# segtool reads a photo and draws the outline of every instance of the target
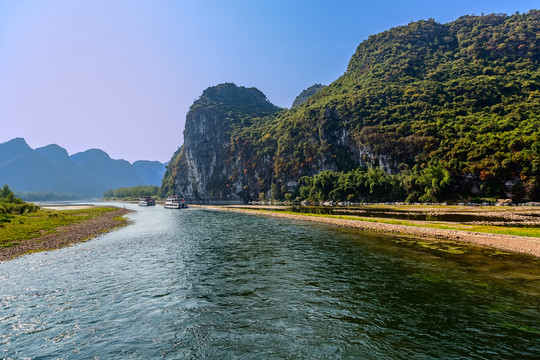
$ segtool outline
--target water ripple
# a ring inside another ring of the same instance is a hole
[[[319,224],[194,209],[174,211],[157,208],[141,209],[132,215],[133,225],[76,246],[52,252],[36,254],[0,264],[0,358],[13,358],[221,358],[296,358],[428,359],[451,358],[468,359],[535,358],[539,353],[539,267],[537,262],[520,258],[495,259],[476,253],[452,258],[396,244],[387,237],[362,234]],[[489,276],[489,266],[497,267],[499,276]],[[528,272],[525,278],[518,276],[526,267]]]

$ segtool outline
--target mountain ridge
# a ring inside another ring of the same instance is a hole
[[[91,149],[68,156],[67,150],[56,144],[52,144],[34,149],[29,146],[23,138],[16,138],[0,144],[0,183],[7,184],[13,189],[20,193],[29,192],[50,192],[75,194],[81,197],[100,197],[105,191],[119,187],[124,187],[140,185],[159,185],[166,166],[160,162],[138,161],[132,164],[125,160],[113,160],[105,151],[98,149]],[[147,163],[151,164],[146,170],[143,164]]]

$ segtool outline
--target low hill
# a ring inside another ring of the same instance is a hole
[[[292,104],[292,107],[296,107],[303,104],[307,102],[309,98],[325,88],[327,86],[319,84],[315,84],[302,91],[295,99]]]
[[[134,162],[132,164],[136,174],[141,180],[141,185],[152,185],[157,186],[161,185],[161,183],[165,170],[165,165],[158,161],[139,160]]]

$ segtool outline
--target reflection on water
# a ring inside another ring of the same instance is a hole
[[[448,359],[535,359],[540,352],[539,262],[528,257],[470,248],[463,254],[424,248],[404,239],[374,235],[313,223],[197,209],[167,210],[160,207],[134,208],[139,211],[131,216],[135,224],[86,243],[53,252],[36,254],[0,264],[0,358],[210,358],[273,358]]]
[[[436,213],[432,214],[423,212],[403,211],[392,209],[379,209],[375,208],[371,209],[347,207],[349,208],[340,208],[316,206],[295,206],[284,209],[285,210],[300,213],[304,213],[332,215],[344,215],[365,217],[374,218],[386,218],[406,220],[434,221],[457,222],[477,222],[482,221],[499,222],[504,222],[509,220],[502,217],[490,216],[482,216],[473,214],[453,213]]]

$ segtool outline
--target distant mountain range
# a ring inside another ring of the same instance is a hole
[[[92,149],[69,156],[66,150],[60,146],[53,144],[34,149],[30,148],[23,138],[16,138],[4,143],[0,143],[0,184],[7,184],[16,192],[50,192],[75,194],[80,197],[101,197],[106,190],[122,187],[129,187],[139,185],[160,185],[165,169],[165,164],[157,161],[137,161],[132,164],[125,160],[114,160],[104,151],[97,149]]]

